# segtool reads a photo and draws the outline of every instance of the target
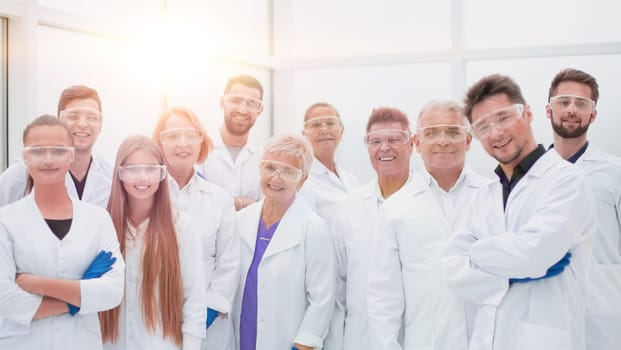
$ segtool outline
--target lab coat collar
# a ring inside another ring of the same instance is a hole
[[[173,193],[177,193],[183,191],[194,191],[196,190],[204,192],[210,192],[209,185],[207,181],[199,176],[195,170],[187,185],[180,189],[177,183],[172,176],[168,175],[167,178],[168,178],[169,190]]]
[[[372,198],[377,200],[378,202],[383,203],[386,199],[383,195],[379,186],[377,177],[374,177],[371,181],[357,188],[355,191],[360,191],[362,194],[364,200],[370,199]],[[414,172],[410,171],[408,178],[399,190],[399,191],[403,188],[410,183],[413,177],[413,173]]]
[[[269,257],[299,244],[302,242],[302,235],[300,225],[302,221],[301,210],[303,205],[296,200],[288,209],[281,220],[264,254],[263,260]],[[257,233],[261,212],[265,200],[263,200],[250,206],[245,209],[251,221],[240,225],[242,229],[240,233],[241,238],[247,245],[254,255]]]
[[[226,151],[226,145],[225,145],[221,135],[220,130],[223,126],[222,126],[217,129],[217,132],[213,133],[211,136],[214,148],[215,149],[223,149],[223,147]],[[247,143],[242,147],[242,151],[245,150],[249,152],[250,154],[254,154],[257,152],[257,148],[254,145],[253,139],[251,135],[250,134]]]

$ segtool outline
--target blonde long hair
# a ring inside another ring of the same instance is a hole
[[[148,330],[155,332],[157,326],[161,324],[164,338],[169,338],[179,346],[182,341],[182,333],[181,328],[183,317],[183,288],[177,239],[167,181],[163,179],[153,197],[153,205],[148,226],[144,235],[144,245],[142,255],[142,271],[143,275],[141,289],[142,316]],[[143,136],[132,136],[125,139],[118,149],[114,170],[111,193],[108,203],[107,209],[110,214],[115,227],[123,256],[125,256],[125,235],[129,215],[127,203],[127,194],[118,175],[118,169],[130,155],[139,150],[145,150],[155,155],[160,164],[164,164],[163,157],[158,147],[150,138]],[[119,335],[119,321],[120,305],[115,308],[99,313],[103,342],[116,342]]]

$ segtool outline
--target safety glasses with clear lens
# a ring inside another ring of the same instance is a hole
[[[118,174],[121,181],[131,183],[135,183],[144,180],[151,183],[156,183],[161,181],[165,178],[167,173],[164,165],[128,165],[124,166],[120,166],[118,169]]]
[[[576,111],[583,113],[589,113],[593,111],[595,107],[595,102],[592,100],[581,96],[569,95],[559,95],[550,98],[549,103],[551,108],[556,111],[563,112],[569,110],[573,107]]]
[[[495,127],[499,129],[506,129],[514,125],[517,121],[517,120],[523,116],[524,109],[524,105],[520,104],[513,104],[513,105],[496,110],[483,116],[473,123],[471,127],[475,136],[479,139],[487,139],[491,134],[492,128]]]
[[[202,133],[198,130],[194,128],[175,128],[160,132],[160,140],[162,144],[198,144],[203,142],[203,137]]]
[[[389,147],[399,147],[404,145],[408,143],[411,139],[411,135],[409,131],[400,129],[383,129],[370,132],[365,135],[364,136],[363,140],[369,149],[375,149],[380,148],[382,144],[386,143]]]
[[[256,99],[249,97],[241,95],[233,94],[224,94],[224,102],[236,108],[239,108],[243,106],[247,109],[254,112],[258,112],[261,108],[263,104],[261,100]]]
[[[290,182],[298,182],[302,177],[303,173],[300,169],[293,167],[285,163],[276,161],[268,160],[262,160],[259,165],[260,173],[261,177],[272,177],[277,173],[283,181]]]
[[[465,142],[467,138],[468,130],[467,126],[456,124],[440,124],[436,125],[424,127],[417,129],[417,133],[418,139],[424,143],[435,143],[442,139],[443,139],[450,143],[458,143]]]
[[[29,147],[24,147],[23,152],[23,157],[27,164],[38,164],[48,159],[60,163],[68,163],[72,161],[74,156],[74,147],[66,146],[31,146]]]
[[[96,125],[101,123],[102,117],[101,112],[95,109],[83,107],[78,107],[74,108],[69,108],[64,110],[60,112],[60,118],[70,123],[77,123],[84,119],[87,123],[91,125]]]
[[[311,131],[318,131],[325,127],[328,130],[333,130],[338,128],[341,126],[340,119],[336,116],[319,116],[321,117],[316,117],[308,120],[304,122],[304,129]]]

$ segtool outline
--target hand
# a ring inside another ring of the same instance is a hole
[[[294,347],[293,345],[292,350],[312,350],[315,348],[307,346],[296,343],[294,343]]]
[[[42,294],[38,290],[38,283],[39,277],[35,275],[26,273],[16,274],[15,282],[20,288],[29,293],[34,294]]]
[[[219,313],[219,312],[213,309],[207,307],[206,329],[207,329],[211,326],[215,319],[218,317]]]
[[[100,277],[112,269],[112,265],[116,262],[116,257],[113,257],[111,252],[107,252],[102,250],[98,254],[88,267],[86,271],[83,275],[82,279],[92,279]],[[79,308],[74,305],[67,303],[69,314],[73,316],[79,311]]]
[[[563,272],[564,268],[569,265],[572,254],[569,251],[563,258],[549,268],[544,276],[536,278],[509,278],[510,285],[512,283],[521,283],[533,281],[553,277]]]

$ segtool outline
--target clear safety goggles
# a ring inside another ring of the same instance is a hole
[[[121,181],[129,183],[135,183],[140,181],[144,179],[151,183],[155,183],[160,182],[165,178],[167,173],[164,165],[127,165],[125,166],[120,166],[118,169],[118,174]]]
[[[467,126],[456,124],[440,124],[436,125],[424,127],[417,129],[417,135],[419,140],[424,143],[435,143],[443,138],[446,142],[453,143],[458,143],[465,142],[467,138],[468,130]]]
[[[567,111],[573,106],[576,111],[582,113],[589,113],[593,111],[595,107],[595,102],[592,100],[584,97],[572,95],[559,95],[550,98],[549,103],[551,108],[556,111],[561,112]]]
[[[249,97],[241,95],[233,94],[224,94],[224,102],[236,108],[239,108],[243,106],[247,109],[254,112],[258,112],[261,108],[263,104],[261,100],[256,99]]]
[[[198,144],[203,142],[203,137],[202,133],[198,130],[194,128],[175,128],[160,132],[160,140],[162,144]]]
[[[58,163],[68,163],[72,161],[74,156],[74,147],[68,146],[32,146],[28,147],[24,147],[23,152],[23,157],[27,164],[39,164],[44,161],[48,159]]]
[[[102,120],[102,116],[101,112],[95,109],[84,107],[75,107],[66,109],[60,112],[60,118],[70,123],[77,123],[83,120],[90,125],[96,125],[100,124]]]
[[[385,143],[391,147],[399,147],[404,145],[408,143],[411,139],[411,135],[409,131],[400,129],[383,129],[370,132],[363,136],[363,140],[369,149],[376,149],[380,147]]]
[[[291,166],[285,163],[276,161],[268,160],[261,160],[259,165],[260,173],[261,177],[272,177],[277,173],[283,181],[288,182],[298,182],[302,178],[303,172],[299,169]]]
[[[479,139],[486,139],[491,135],[492,127],[495,127],[499,129],[506,129],[514,125],[517,121],[517,120],[523,116],[524,109],[524,105],[520,104],[513,104],[513,105],[496,110],[485,115],[472,124],[472,129],[475,135]]]
[[[324,128],[330,131],[341,127],[340,119],[336,116],[319,116],[321,117],[316,117],[308,120],[304,122],[304,129],[313,132],[318,131]]]

